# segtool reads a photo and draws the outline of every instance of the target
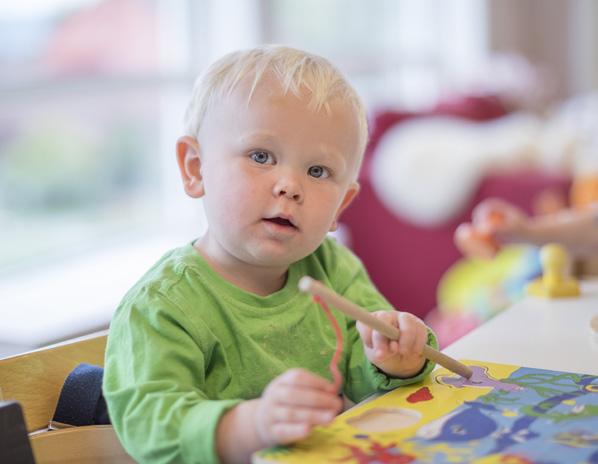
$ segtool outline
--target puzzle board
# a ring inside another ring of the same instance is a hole
[[[327,426],[316,428],[308,438],[289,447],[275,447],[256,453],[252,460],[254,464],[323,462],[346,463],[412,463],[425,462],[444,463],[469,462],[482,464],[499,463],[521,464],[535,462],[566,463],[598,463],[598,376],[568,373],[473,361],[463,361],[478,373],[468,381],[444,369],[437,369],[422,383],[400,388],[341,414]]]

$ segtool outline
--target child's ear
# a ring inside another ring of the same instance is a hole
[[[330,228],[330,231],[335,231],[338,227],[338,219],[342,213],[350,204],[359,192],[360,186],[358,182],[353,182],[349,187],[346,192],[342,202],[338,209],[336,213],[333,221]]]
[[[194,138],[189,136],[182,136],[177,140],[176,147],[176,152],[177,160],[185,192],[191,197],[196,198],[202,197],[205,193],[203,180],[201,174],[201,168],[200,149],[198,141]]]

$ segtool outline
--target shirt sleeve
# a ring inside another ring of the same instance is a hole
[[[410,378],[395,378],[387,375],[370,362],[366,357],[361,339],[357,330],[355,320],[347,319],[347,346],[349,351],[346,360],[345,393],[352,401],[358,402],[376,392],[386,391],[421,381],[434,369],[436,364],[427,359],[420,373]],[[392,305],[383,297],[370,280],[362,264],[355,258],[357,262],[357,269],[342,295],[365,309],[372,311],[385,310],[394,311]],[[435,335],[432,330],[428,328],[428,335],[427,344],[438,349],[438,343]]]
[[[106,355],[103,388],[112,424],[124,447],[135,460],[146,463],[178,462],[201,463],[218,463],[215,447],[215,431],[221,415],[241,401],[239,400],[209,400],[204,391],[207,356],[184,325],[184,317],[177,307],[159,295],[150,296],[146,294],[135,299],[134,303],[120,308],[111,325]]]

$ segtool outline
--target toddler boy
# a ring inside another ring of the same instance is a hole
[[[330,380],[329,363],[336,344],[334,332],[320,308],[297,288],[298,279],[307,274],[402,330],[398,343],[334,311],[343,333],[344,348],[339,365],[344,380],[343,393],[356,403],[370,394],[421,380],[434,367],[421,356],[424,344],[437,345],[433,335],[416,316],[395,311],[374,287],[356,256],[325,235],[337,227],[338,218],[358,192],[357,175],[367,139],[367,125],[362,102],[341,74],[323,58],[285,47],[268,46],[230,54],[213,64],[196,85],[186,115],[186,134],[177,141],[177,157],[185,192],[193,198],[202,198],[208,223],[204,236],[165,255],[126,295],[112,320],[106,356],[104,390],[112,423],[126,450],[140,462],[247,462],[254,451],[271,445],[289,443],[307,436],[313,427],[330,422],[341,409],[342,401]]]

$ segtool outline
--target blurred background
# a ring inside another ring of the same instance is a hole
[[[24,0],[0,3],[0,357],[108,327],[111,314],[126,291],[163,252],[198,237],[205,227],[200,204],[185,197],[177,175],[174,147],[181,130],[184,111],[195,77],[222,53],[263,43],[282,43],[329,57],[348,77],[363,97],[370,117],[371,140],[361,177],[363,193],[347,212],[339,236],[363,259],[374,281],[396,307],[412,311],[437,325],[445,345],[519,297],[522,282],[537,271],[537,261],[529,250],[515,250],[492,265],[460,262],[451,234],[477,201],[489,196],[504,196],[534,215],[567,206],[572,181],[598,173],[598,3],[586,0],[159,0]]]

